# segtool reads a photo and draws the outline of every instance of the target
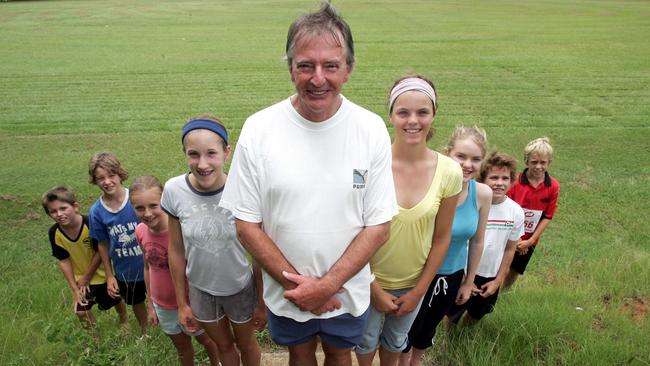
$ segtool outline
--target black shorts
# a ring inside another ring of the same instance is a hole
[[[142,303],[146,298],[146,287],[144,281],[128,282],[124,282],[117,280],[120,292],[120,296],[124,299],[125,303],[129,305],[134,305]]]
[[[454,305],[456,297],[464,276],[464,270],[460,270],[452,274],[446,275],[436,275],[432,281],[426,293],[423,298],[419,311],[408,333],[408,344],[406,348],[403,352],[408,352],[412,346],[419,349],[426,349],[432,346],[432,342],[438,325],[449,309]]]
[[[530,246],[526,254],[520,254],[517,252],[515,252],[510,268],[521,275],[524,274],[526,268],[533,254],[535,246]]]
[[[76,304],[75,312],[77,312],[90,310],[97,303],[99,310],[107,310],[120,303],[121,299],[119,298],[113,298],[108,295],[107,288],[107,283],[102,283],[104,284],[89,285],[89,291],[86,296],[87,305],[82,305]]]
[[[458,322],[466,310],[472,318],[477,320],[481,319],[485,315],[493,311],[494,307],[498,298],[499,289],[494,294],[487,298],[485,298],[479,295],[473,295],[464,305],[458,305],[454,304],[450,310],[446,314],[450,321],[454,323]],[[475,275],[474,284],[479,288],[486,283],[496,279],[494,278],[487,278],[477,275]]]

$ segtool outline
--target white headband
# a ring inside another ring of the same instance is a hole
[[[424,80],[420,78],[415,77],[411,77],[402,80],[396,85],[393,88],[390,93],[389,100],[389,110],[391,110],[394,103],[398,96],[408,91],[416,90],[423,93],[429,97],[432,101],[434,109],[435,111],[437,109],[437,105],[436,94],[434,90],[430,84]]]

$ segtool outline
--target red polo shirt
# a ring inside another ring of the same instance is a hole
[[[544,182],[533,188],[528,179],[526,173],[528,169],[525,169],[519,176],[517,180],[507,193],[507,195],[524,209],[525,215],[525,219],[524,226],[525,232],[521,239],[524,240],[530,238],[536,229],[539,222],[542,218],[551,219],[556,212],[560,185],[556,180],[547,173],[545,175]]]

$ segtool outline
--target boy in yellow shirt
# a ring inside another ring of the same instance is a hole
[[[88,217],[79,214],[80,206],[71,190],[63,186],[55,186],[42,195],[42,206],[49,217],[56,222],[49,230],[49,237],[53,256],[59,260],[58,264],[72,292],[73,298],[73,310],[84,326],[95,326],[95,319],[91,311],[92,305],[97,304],[100,310],[105,310],[115,307],[122,325],[127,325],[126,305],[120,298],[115,299],[108,296],[106,285],[105,273],[96,247],[97,243],[89,236]]]

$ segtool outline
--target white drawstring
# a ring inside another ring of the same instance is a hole
[[[443,284],[443,285],[442,289],[445,295],[447,294],[446,291],[448,287],[447,281],[445,276],[441,276],[437,280],[433,291],[429,302],[428,306],[431,307],[434,297],[440,293],[440,283],[442,280]]]

